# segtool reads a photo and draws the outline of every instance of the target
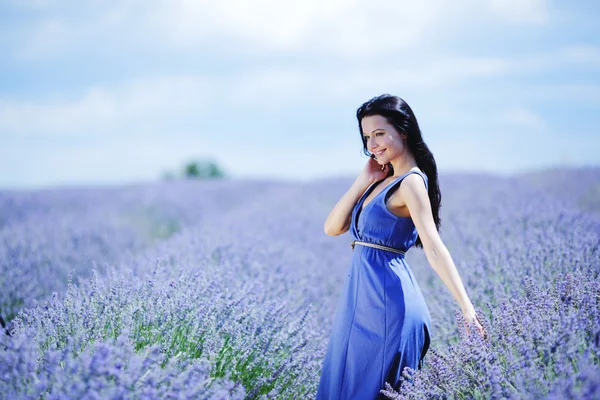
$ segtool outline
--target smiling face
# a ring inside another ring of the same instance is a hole
[[[404,153],[408,150],[405,144],[406,135],[398,133],[394,126],[389,123],[386,118],[380,115],[366,116],[361,121],[361,126],[363,137],[366,143],[367,149],[376,156],[377,162],[382,166],[397,157],[403,157]]]

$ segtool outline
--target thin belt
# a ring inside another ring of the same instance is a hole
[[[355,243],[356,244],[371,247],[383,250],[389,251],[403,255],[406,253],[402,250],[395,248],[383,245],[362,241],[360,241],[354,240],[351,244],[352,250],[354,250]]]

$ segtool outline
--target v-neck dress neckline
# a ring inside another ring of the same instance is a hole
[[[363,212],[365,207],[370,205],[376,201],[381,194],[385,192],[399,180],[414,172],[421,173],[417,170],[412,170],[398,177],[383,189],[365,206],[364,205],[364,201],[372,191],[379,183],[383,182],[386,178],[372,183],[366,190],[363,194],[359,200],[357,208],[356,215],[354,219],[356,232],[359,232],[358,225],[359,227],[360,217]]]

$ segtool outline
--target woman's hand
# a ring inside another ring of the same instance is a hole
[[[471,324],[475,324],[478,330],[480,335],[485,339],[487,337],[486,333],[483,328],[483,327],[479,318],[475,312],[471,312],[469,313],[463,313],[465,320],[466,321]],[[468,335],[469,333],[468,324],[465,324],[465,328]]]
[[[368,182],[369,184],[385,179],[388,175],[390,171],[390,168],[388,164],[380,165],[376,160],[374,156],[371,156],[368,160],[360,175],[364,181]]]

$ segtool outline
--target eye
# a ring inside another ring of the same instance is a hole
[[[381,132],[377,132],[376,135],[382,135],[385,133]]]

